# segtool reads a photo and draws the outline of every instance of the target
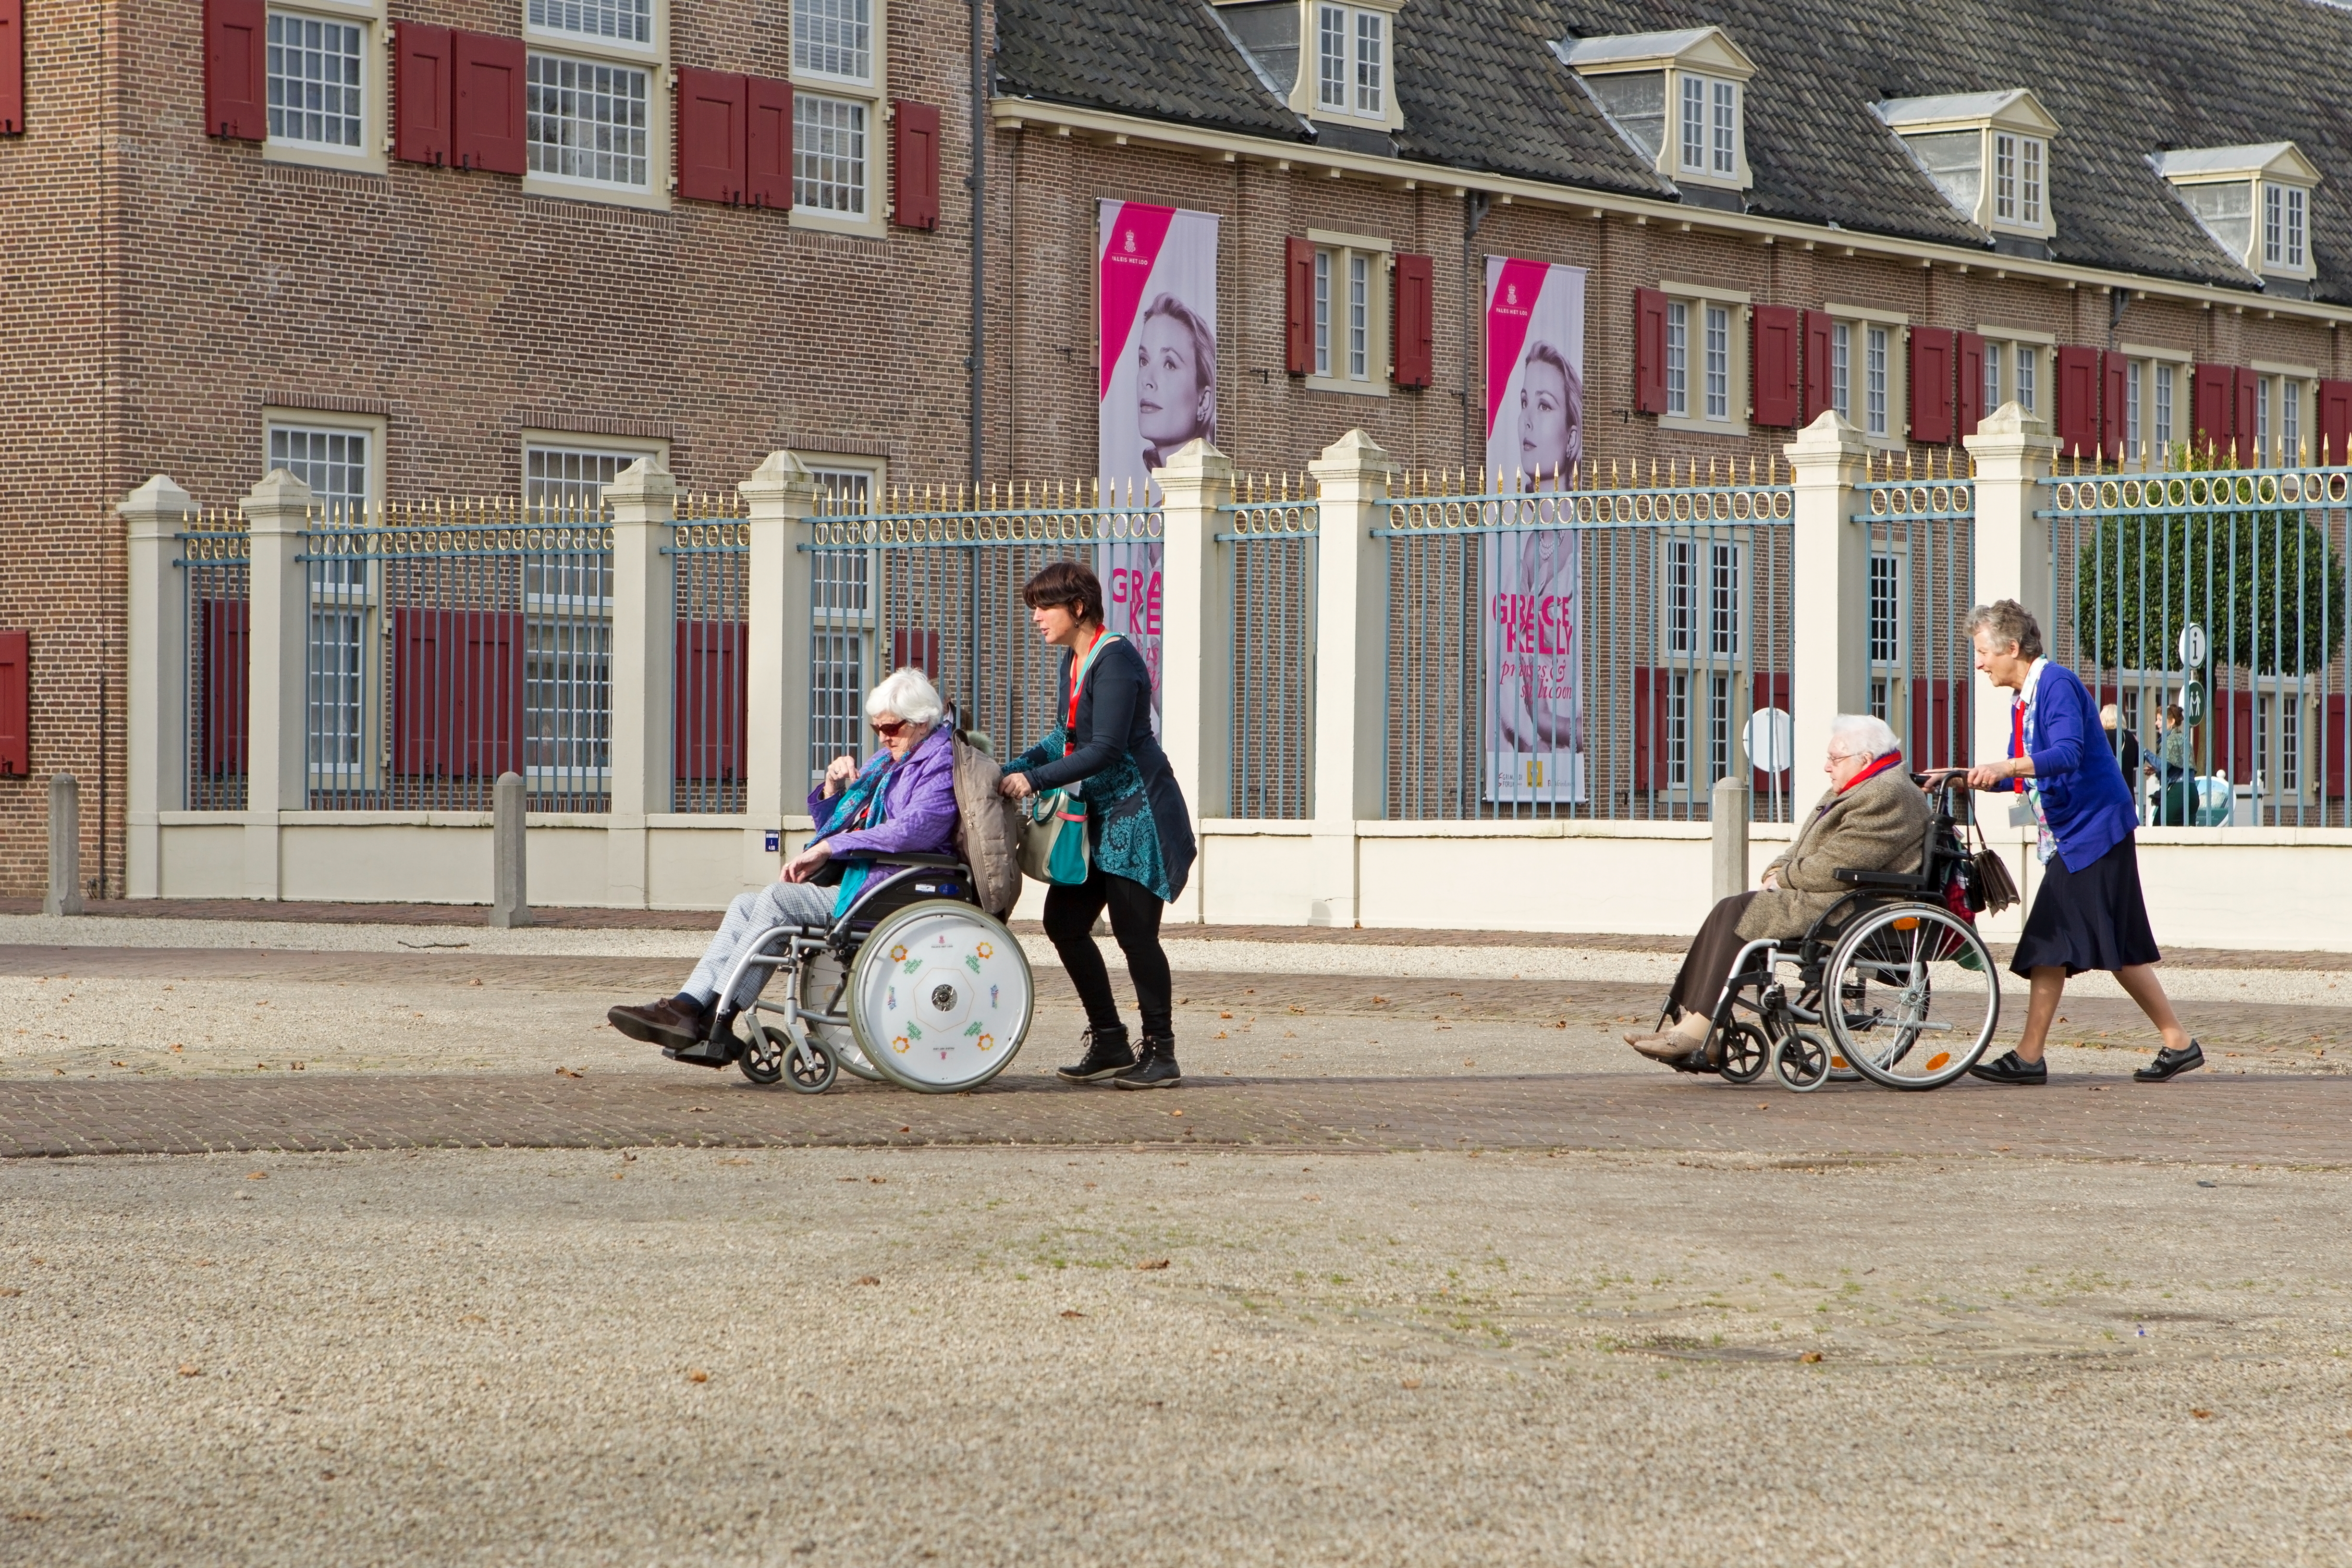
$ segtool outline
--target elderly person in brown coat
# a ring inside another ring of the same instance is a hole
[[[1931,814],[1927,797],[1904,768],[1897,738],[1885,721],[1865,715],[1838,715],[1832,721],[1825,765],[1831,785],[1801,823],[1789,847],[1765,870],[1759,889],[1718,900],[1695,938],[1675,983],[1666,1010],[1678,1020],[1664,1033],[1625,1038],[1643,1056],[1689,1068],[1710,1065],[1702,1054],[1733,963],[1745,942],[1762,938],[1801,938],[1850,888],[1834,878],[1839,868],[1906,872],[1917,869]]]

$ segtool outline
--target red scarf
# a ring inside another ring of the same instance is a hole
[[[1842,795],[1848,792],[1864,781],[1901,764],[1903,761],[1901,753],[1895,751],[1878,758],[1839,789],[1838,794]]]

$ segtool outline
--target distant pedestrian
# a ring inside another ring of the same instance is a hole
[[[2153,770],[2158,784],[2158,825],[2168,826],[2189,826],[2193,822],[2194,781],[2193,758],[2182,707],[2173,703],[2165,709],[2164,728],[2159,739]]]
[[[1967,626],[1975,647],[1975,665],[1996,687],[2015,692],[2008,760],[1977,764],[1967,773],[1969,785],[1982,791],[2024,791],[2038,826],[2037,856],[2043,870],[2010,968],[2031,984],[2027,1021],[2016,1049],[1969,1069],[1976,1077],[2004,1085],[2046,1083],[2045,1046],[2067,980],[2085,971],[2111,971],[2166,1041],[2154,1060],[2133,1075],[2142,1081],[2161,1081],[2203,1064],[2202,1049],[2181,1026],[2154,971],[2161,957],[2147,919],[2137,868],[2131,795],[2112,752],[2099,742],[2090,695],[2077,676],[2043,657],[2042,635],[2035,618],[2013,599],[1971,609]]]
[[[2109,749],[2116,758],[2123,776],[2137,800],[2143,769],[2143,752],[2141,742],[2136,731],[2122,726],[2118,704],[2111,702],[2101,707],[2100,718]]]

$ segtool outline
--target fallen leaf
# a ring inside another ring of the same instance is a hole
[[[901,1133],[909,1132],[911,1130],[910,1126],[903,1125],[897,1130]]]
[[[109,1065],[118,1068],[121,1068],[127,1066],[126,1062],[120,1060],[110,1060]]]
[[[567,1067],[558,1066],[554,1070],[557,1075],[573,1079],[580,1079],[584,1076],[582,1072]]]
[[[0,1287],[0,1298],[14,1298],[20,1297],[23,1293],[21,1288],[12,1287]]]
[[[748,1166],[752,1163],[748,1157],[721,1157],[717,1163],[721,1165],[731,1166]]]
[[[1172,1117],[1181,1117],[1185,1113],[1181,1110],[1172,1110],[1170,1113]]]
[[[1318,1204],[1321,1200],[1319,1194],[1304,1194],[1301,1201]]]
[[[2011,1147],[2008,1145],[1996,1146],[1996,1152],[2010,1152]]]
[[[1422,1381],[1418,1379],[1402,1379],[1400,1386],[1407,1390],[1419,1389],[1422,1385]]]
[[[1220,1019],[1225,1020],[1229,1020],[1234,1017],[1234,1014],[1230,1011],[1221,1011],[1219,1015]]]
[[[877,1276],[867,1275],[860,1278],[855,1282],[861,1286],[878,1286],[881,1282]]]
[[[1823,1352],[1817,1351],[1810,1351],[1801,1354],[1798,1359],[1801,1363],[1818,1363],[1823,1361]]]
[[[482,986],[484,981],[478,977],[469,981],[469,985],[475,987],[478,987]]]
[[[688,1107],[689,1113],[709,1113],[709,1107],[696,1105]]]
[[[462,1322],[483,1322],[487,1320],[483,1315],[476,1313],[462,1314],[459,1320]]]
[[[2191,1413],[2193,1417],[2201,1420],[2210,1419],[2213,1414],[2210,1410],[2202,1408],[2192,1408]]]
[[[337,1479],[337,1473],[331,1470],[321,1471],[320,1477],[321,1480],[331,1481]]]
[[[696,1384],[703,1384],[708,1382],[710,1375],[707,1370],[699,1369],[690,1369],[687,1374],[688,1380]]]
[[[1139,1262],[1135,1266],[1136,1271],[1165,1270],[1171,1267],[1171,1259],[1163,1258],[1155,1259],[1150,1259]]]
[[[1061,1311],[1060,1316],[1065,1319],[1084,1318],[1087,1314],[1076,1309],[1067,1309]]]
[[[611,1173],[611,1179],[617,1181],[625,1179],[626,1173],[625,1171],[616,1171]]]
[[[264,1180],[268,1179],[268,1173],[264,1171],[255,1171],[247,1173],[246,1180]]]
[[[184,1048],[183,1043],[172,1043],[168,1048],[173,1053],[183,1052]]]
[[[11,1515],[12,1521],[31,1523],[45,1522],[47,1516],[43,1513],[35,1510],[26,1510],[17,1511]]]
[[[201,1367],[194,1363],[181,1363],[177,1369],[178,1374],[183,1377],[194,1377],[203,1375]]]
[[[306,1063],[299,1059],[289,1064],[289,1070],[300,1071],[306,1069]]]
[[[1463,1065],[1465,1067],[1474,1067],[1476,1065],[1475,1059],[1471,1058],[1464,1058]]]
[[[887,1184],[887,1177],[876,1175],[866,1177],[867,1182],[872,1184]]]

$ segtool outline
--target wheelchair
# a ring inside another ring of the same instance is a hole
[[[1955,821],[1952,801],[1959,782],[1950,773],[1913,776],[1929,794],[1933,806],[1917,873],[1838,869],[1835,878],[1851,888],[1790,949],[1785,938],[1750,941],[1735,959],[1706,1040],[1684,1070],[1715,1072],[1734,1084],[1752,1083],[1769,1068],[1788,1089],[1807,1093],[1831,1081],[1864,1079],[1892,1089],[1926,1091],[1953,1081],[1979,1061],[1999,1027],[2000,984],[1993,958],[1974,925],[1985,900]]]
[[[1021,944],[1006,926],[979,907],[971,871],[955,856],[893,852],[838,857],[835,866],[885,860],[894,869],[869,881],[845,912],[823,925],[780,924],[759,934],[738,958],[719,994],[730,997],[755,967],[783,982],[782,1001],[762,995],[743,1010],[739,1070],[755,1085],[783,1083],[799,1093],[816,1094],[830,1089],[842,1067],[859,1078],[933,1094],[976,1089],[1003,1070],[1022,1046],[1034,1009],[1033,975]]]

